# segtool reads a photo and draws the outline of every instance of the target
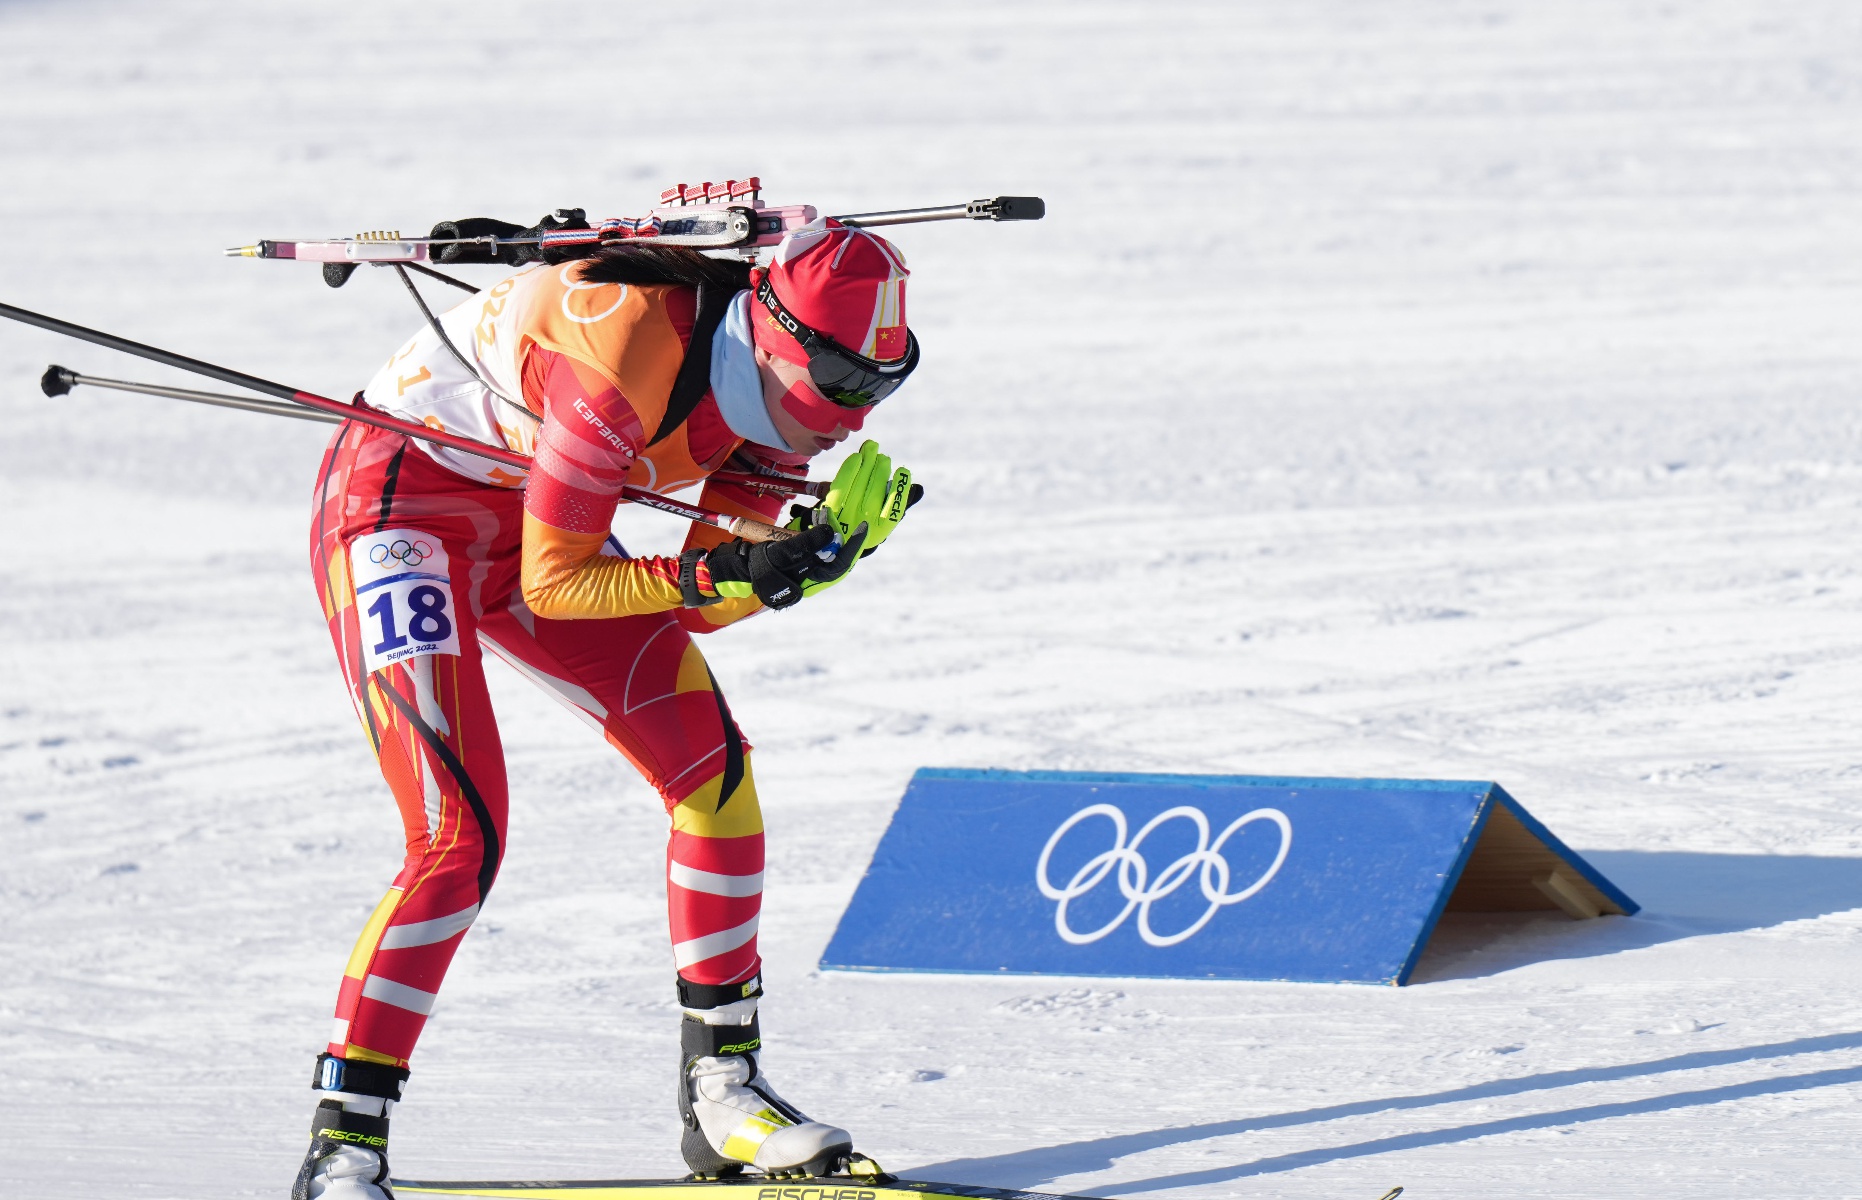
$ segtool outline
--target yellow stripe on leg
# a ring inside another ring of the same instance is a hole
[[[397,886],[391,886],[371,915],[356,943],[344,972],[347,977],[360,980],[366,976],[368,966],[403,895],[403,889]]]

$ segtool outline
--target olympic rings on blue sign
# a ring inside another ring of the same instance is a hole
[[[1055,928],[1062,940],[1074,945],[1092,944],[1116,930],[1136,909],[1138,934],[1152,947],[1177,945],[1200,931],[1221,908],[1237,904],[1259,893],[1276,875],[1290,851],[1292,832],[1290,820],[1277,808],[1257,808],[1232,821],[1211,844],[1209,823],[1204,813],[1193,806],[1176,806],[1155,816],[1126,844],[1128,825],[1124,813],[1114,805],[1102,803],[1083,808],[1064,821],[1049,838],[1036,866],[1035,881],[1044,897],[1057,901]],[[1279,847],[1271,864],[1245,890],[1229,893],[1230,867],[1221,850],[1228,840],[1251,823],[1266,820],[1279,829]],[[1049,861],[1060,840],[1075,826],[1095,815],[1111,819],[1115,831],[1112,847],[1087,860],[1063,887],[1055,887],[1048,875]],[[1139,847],[1156,828],[1173,819],[1191,820],[1197,831],[1197,848],[1168,865],[1152,880]],[[1209,907],[1191,926],[1172,934],[1159,934],[1150,926],[1151,905],[1178,890],[1194,873]],[[1127,902],[1115,917],[1094,931],[1073,931],[1067,920],[1068,905],[1100,884],[1117,867],[1116,885]]]
[[[415,567],[433,555],[433,547],[423,539],[410,542],[406,539],[397,539],[391,543],[378,543],[369,550],[369,558],[372,563],[382,566],[391,559],[409,567]]]

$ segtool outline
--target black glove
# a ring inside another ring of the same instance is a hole
[[[854,530],[853,535],[829,554],[836,532],[824,522],[804,530],[787,539],[761,543],[732,540],[711,550],[705,559],[714,589],[722,596],[755,595],[767,608],[778,609],[794,605],[803,597],[805,584],[833,582],[850,569],[858,558],[867,532],[864,522]]]

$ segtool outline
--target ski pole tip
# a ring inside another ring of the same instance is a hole
[[[41,390],[48,397],[57,397],[69,394],[78,381],[77,373],[58,365],[54,364],[48,366],[40,381]]]
[[[223,256],[234,257],[262,257],[262,248],[258,245],[243,246],[226,248],[223,252]]]

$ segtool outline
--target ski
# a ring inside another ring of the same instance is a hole
[[[393,1180],[391,1185],[399,1196],[418,1195],[521,1198],[525,1200],[637,1200],[650,1195],[676,1193],[679,1200],[938,1200],[1084,1200],[1057,1194],[892,1178],[885,1183],[864,1181],[853,1177],[810,1177],[793,1180],[770,1179],[759,1176],[740,1176],[719,1180],[655,1179],[567,1181],[431,1181]]]
[[[390,1181],[397,1194],[501,1198],[516,1200],[645,1200],[654,1194],[676,1193],[677,1200],[936,1200],[1098,1200],[1090,1197],[893,1178],[884,1183],[865,1182],[851,1177],[813,1177],[797,1180],[772,1180],[755,1175],[720,1180],[658,1179],[566,1181]],[[1401,1186],[1390,1189],[1379,1200],[1395,1200],[1405,1191]]]

